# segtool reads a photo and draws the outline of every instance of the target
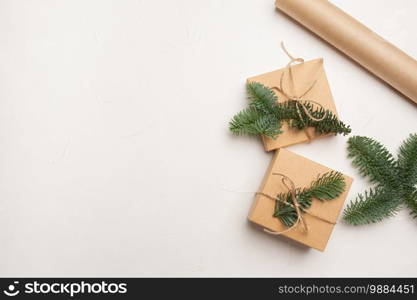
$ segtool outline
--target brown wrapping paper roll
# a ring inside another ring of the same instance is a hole
[[[417,61],[396,47],[373,32],[368,28],[326,0],[276,0],[276,7],[337,48],[374,74],[386,82],[416,103],[417,103]]]

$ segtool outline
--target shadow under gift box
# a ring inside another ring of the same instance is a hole
[[[289,191],[283,184],[280,177],[272,174],[274,173],[282,173],[291,179],[294,183],[296,188],[310,187],[310,183],[322,175],[333,170],[287,150],[285,149],[279,149],[275,154],[267,170],[262,183],[260,187],[259,192],[275,197],[280,193],[285,193]],[[321,251],[325,250],[333,229],[335,225],[322,220],[306,213],[301,213],[308,226],[308,232],[304,231],[301,225],[298,225],[289,231],[282,234],[282,235],[305,245]],[[265,196],[257,194],[249,214],[248,220],[270,231],[279,232],[286,230],[287,228],[279,219],[273,216],[275,205],[275,201]],[[337,198],[330,200],[322,201],[315,199],[312,200],[312,205],[307,211],[325,220],[336,223],[353,181],[351,177],[344,175],[346,186],[345,191]]]
[[[299,95],[308,90],[313,84],[313,88],[303,97],[303,100],[313,100],[332,112],[337,116],[337,110],[332,96],[324,69],[323,63],[323,59],[319,58],[291,66],[291,70],[294,80],[294,94]],[[289,128],[285,122],[282,122],[282,133],[275,139],[262,136],[263,143],[266,151],[270,151],[296,144],[308,142],[308,136],[304,130],[298,130]],[[258,82],[270,88],[280,86],[281,73],[286,72],[283,82],[284,90],[291,91],[289,81],[287,68],[283,68],[275,71],[249,78],[246,82]],[[329,135],[330,134],[320,135],[316,135],[314,128],[308,128],[309,135],[315,139]],[[278,98],[278,102],[284,102],[289,100],[286,96],[274,89]]]

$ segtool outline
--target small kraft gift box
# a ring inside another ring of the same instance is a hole
[[[285,67],[275,71],[252,77],[247,79],[247,83],[256,82],[260,83],[274,91],[278,98],[279,103],[295,99],[303,101],[307,100],[320,106],[326,110],[328,110],[337,116],[337,110],[332,96],[324,69],[322,58],[306,61],[300,58],[294,58],[287,52],[284,46],[282,46],[284,50],[290,58],[290,63]],[[263,143],[266,151],[272,151],[284,147],[300,143],[309,142],[320,137],[327,136],[330,134],[317,135],[314,129],[310,127],[305,130],[299,130],[291,129],[287,124],[283,123],[281,130],[284,132],[274,139],[262,136]]]
[[[311,160],[285,149],[281,149],[276,151],[274,156],[267,170],[248,217],[249,221],[261,226],[266,231],[273,234],[280,234],[305,245],[321,251],[324,251],[328,242],[352,183],[352,178],[337,172],[341,181],[344,182],[344,187],[335,199],[325,200],[311,199],[311,205],[306,209],[301,210],[299,216],[303,217],[292,226],[287,226],[278,218],[274,216],[276,209],[278,195],[289,192],[310,187],[313,181],[318,179],[322,174],[335,174],[336,172]],[[287,204],[288,205],[298,204],[298,202]],[[282,175],[286,180],[282,181]]]

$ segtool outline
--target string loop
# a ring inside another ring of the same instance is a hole
[[[281,73],[280,82],[279,86],[274,86],[271,88],[276,90],[282,94],[290,100],[296,101],[296,108],[299,119],[303,122],[305,127],[307,125],[300,110],[302,110],[309,119],[314,121],[319,122],[324,120],[326,116],[324,113],[322,117],[318,118],[312,115],[308,108],[307,103],[310,103],[316,105],[324,111],[324,107],[319,103],[315,101],[311,100],[303,99],[313,88],[317,82],[316,78],[311,85],[302,93],[299,96],[295,94],[295,86],[294,77],[292,69],[292,65],[298,63],[304,63],[304,59],[300,57],[295,57],[289,53],[285,46],[283,42],[281,42],[281,47],[290,60],[285,67],[285,71]],[[285,73],[288,73],[290,85],[292,92],[290,93],[284,89],[283,81]],[[304,130],[306,134],[309,141],[313,140],[306,127]]]

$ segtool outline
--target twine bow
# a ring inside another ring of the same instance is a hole
[[[257,192],[257,194],[264,196],[272,200],[280,202],[291,207],[295,209],[297,215],[297,219],[292,226],[282,231],[277,232],[269,230],[264,228],[264,231],[270,234],[276,235],[280,235],[289,231],[293,229],[300,224],[302,225],[304,232],[308,232],[309,229],[307,224],[303,217],[302,212],[321,220],[327,223],[332,224],[336,224],[335,222],[327,220],[308,211],[301,207],[298,201],[296,194],[296,188],[294,182],[287,176],[283,174],[279,173],[272,173],[272,175],[277,175],[282,177],[282,182],[284,186],[288,189],[291,194],[291,198],[294,203],[288,203],[287,200],[283,200],[277,197],[272,196],[262,192]]]
[[[278,91],[290,100],[295,101],[296,105],[296,109],[300,120],[306,125],[306,123],[301,112],[301,108],[307,117],[312,120],[318,122],[323,121],[326,116],[324,113],[322,117],[318,118],[312,115],[307,106],[306,103],[310,103],[314,104],[318,106],[324,110],[324,108],[321,104],[313,100],[301,99],[311,91],[317,82],[316,78],[311,85],[299,96],[295,95],[295,88],[294,78],[292,70],[292,65],[298,63],[304,63],[304,59],[299,57],[297,58],[291,55],[286,48],[283,42],[281,42],[281,47],[286,54],[290,60],[286,66],[285,71],[281,73],[280,82],[279,87],[275,86],[271,88]],[[283,84],[284,76],[287,71],[290,81],[291,85],[292,94],[288,93],[284,88]],[[313,140],[306,127],[304,130],[306,134],[309,141]]]

